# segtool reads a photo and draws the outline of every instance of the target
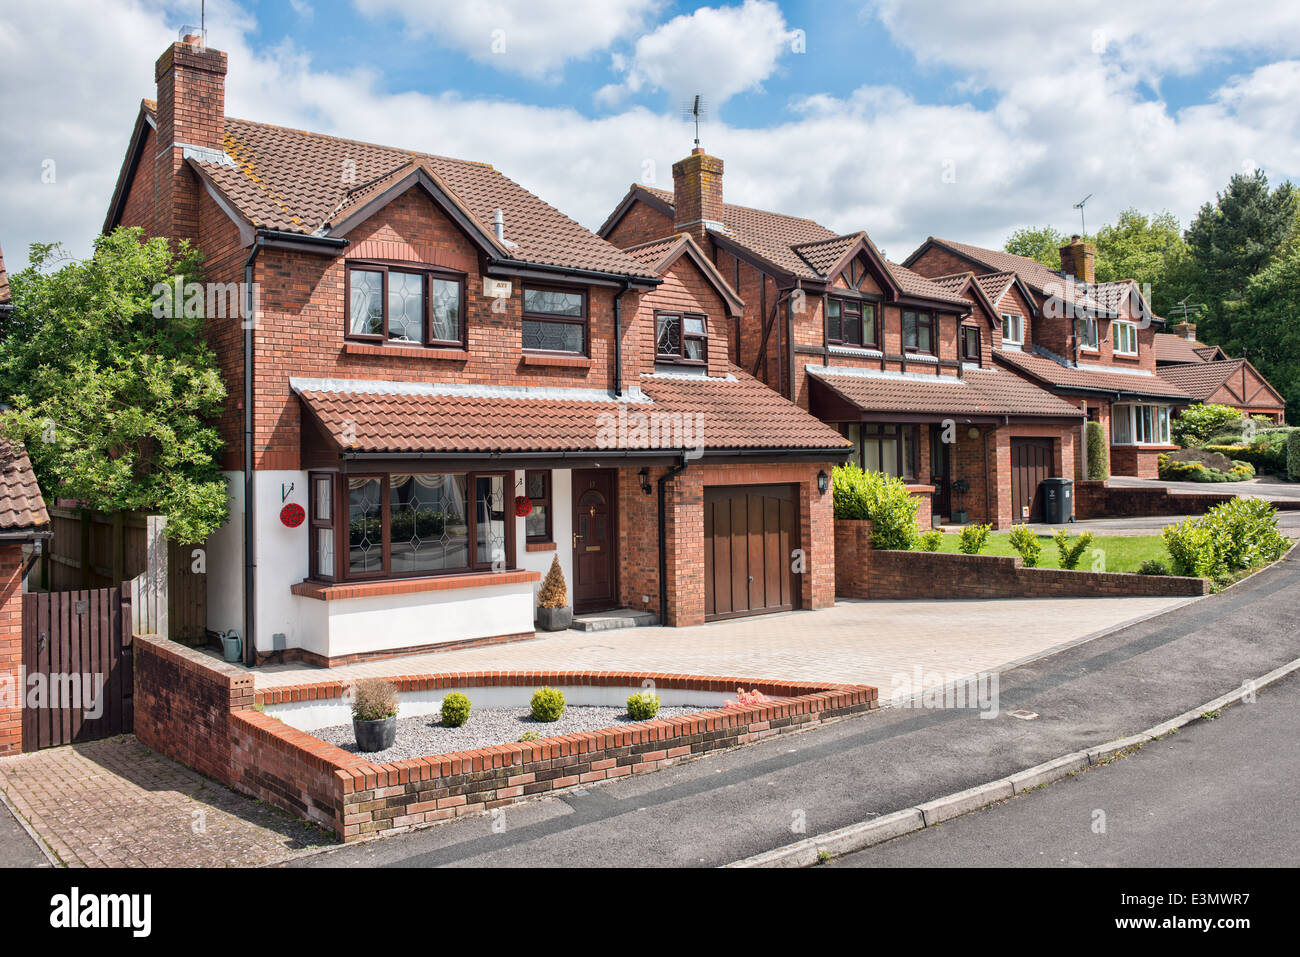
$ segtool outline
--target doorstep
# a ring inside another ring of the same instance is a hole
[[[659,622],[658,614],[624,608],[611,611],[595,613],[574,617],[571,629],[580,631],[589,632],[628,628],[657,626]]]

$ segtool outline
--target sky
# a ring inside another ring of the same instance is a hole
[[[897,262],[930,235],[999,248],[1016,227],[1047,224],[1077,232],[1082,197],[1090,231],[1128,207],[1174,213],[1183,225],[1237,173],[1260,166],[1274,183],[1300,176],[1300,2],[1293,0],[1073,0],[824,0],[804,3],[745,0],[702,6],[656,0],[208,0],[204,14],[208,45],[229,53],[228,115],[490,163],[591,229],[597,228],[634,181],[671,189],[671,163],[690,152],[695,131],[682,112],[697,93],[705,100],[701,145],[725,161],[724,196],[729,201],[812,218],[841,233],[863,229]],[[141,99],[154,97],[153,62],[184,26],[199,23],[201,0],[0,0],[0,245],[11,270],[24,264],[30,242],[62,242],[73,255],[84,255],[101,227]]]

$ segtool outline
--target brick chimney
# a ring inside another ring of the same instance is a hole
[[[689,233],[703,248],[708,249],[707,231],[710,227],[720,231],[722,227],[723,205],[722,189],[723,161],[704,152],[703,148],[696,146],[691,154],[673,165],[675,217],[674,231]]]
[[[1070,243],[1059,250],[1062,272],[1080,281],[1090,284],[1095,283],[1095,247],[1090,243],[1084,242],[1078,234],[1071,236]]]
[[[224,122],[224,80],[227,70],[227,54],[207,49],[200,35],[187,35],[184,40],[173,43],[157,60],[155,67],[157,90],[157,152],[155,158],[155,205],[154,234],[176,239],[198,239],[198,208],[199,184],[195,175],[185,164],[185,147],[220,154],[223,150]]]
[[[1196,342],[1196,324],[1185,321],[1181,321],[1170,326],[1170,332],[1192,342]]]

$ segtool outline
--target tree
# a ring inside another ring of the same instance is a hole
[[[1250,361],[1286,399],[1288,418],[1294,425],[1300,416],[1300,248],[1269,265],[1248,281],[1242,306],[1233,312],[1233,327],[1245,342]]]
[[[14,311],[0,334],[0,396],[13,407],[0,418],[6,436],[25,443],[44,495],[80,499],[99,511],[145,510],[166,515],[168,536],[180,543],[200,543],[226,521],[227,489],[218,467],[219,436],[211,425],[226,394],[213,354],[204,341],[202,309],[188,309],[165,293],[199,278],[199,253],[185,242],[174,253],[166,239],[144,239],[140,229],[120,229],[96,239],[90,260],[68,261],[58,245],[33,244],[29,267],[11,277]]]
[[[1107,224],[1099,229],[1095,241],[1097,249],[1096,276],[1099,283],[1130,279],[1150,289],[1150,305],[1157,315],[1170,317],[1176,303],[1187,295],[1191,282],[1191,255],[1176,218],[1167,210],[1150,217],[1136,209],[1131,208],[1121,211],[1115,225]]]
[[[1060,248],[1067,243],[1068,237],[1049,225],[1044,227],[1024,227],[1013,232],[1008,238],[1004,247],[1006,252],[1032,259],[1053,270],[1060,269]]]

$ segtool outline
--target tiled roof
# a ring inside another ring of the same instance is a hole
[[[1080,282],[1068,283],[1063,274],[1027,257],[943,239],[931,237],[928,241],[948,248],[985,267],[998,273],[1014,273],[1031,289],[1042,294],[1066,298],[1072,303],[1104,312],[1112,312],[1113,308],[1104,304],[1089,293],[1094,288]],[[1107,289],[1106,296],[1117,298],[1117,291]],[[1120,284],[1102,284],[1108,287]]]
[[[1207,362],[1218,360],[1226,360],[1228,357],[1219,345],[1196,347],[1194,350],[1201,359]]]
[[[4,264],[3,253],[0,249],[0,305],[7,304],[11,302],[10,288],[7,273]]]
[[[636,246],[624,248],[624,253],[642,264],[653,269],[672,250],[682,241],[680,234],[662,238]]]
[[[1166,333],[1156,333],[1154,339],[1155,354],[1158,362],[1179,363],[1201,363],[1206,361],[1193,342],[1178,335]]]
[[[891,374],[810,366],[806,367],[816,381],[832,389],[849,402],[866,412],[913,413],[920,415],[1007,416],[1081,418],[1078,408],[1010,372],[998,369],[966,371],[962,378],[947,376]]]
[[[364,383],[342,383],[328,389],[309,382],[300,386],[299,396],[339,446],[360,452],[600,452],[619,447],[608,436],[623,428],[631,448],[636,448],[637,414],[677,415],[659,420],[664,439],[649,448],[681,448],[679,422],[691,429],[690,445],[712,450],[759,449],[841,449],[846,443],[840,434],[753,378],[733,367],[727,379],[692,376],[642,375],[638,382],[649,401],[620,404],[611,399],[564,399],[561,389],[530,395],[525,392],[489,394],[450,390],[446,395],[416,385],[405,391],[373,391]],[[619,407],[627,411],[626,425],[619,426]],[[350,435],[356,440],[349,445],[343,440]]]
[[[0,439],[0,532],[9,533],[48,526],[50,520],[25,449]]]
[[[864,232],[840,235],[809,219],[724,203],[722,219],[727,239],[747,249],[793,276],[808,279],[825,279],[829,268],[839,261],[851,245],[859,239],[871,242]],[[901,265],[889,262],[887,266],[903,290],[912,296],[965,305],[965,300],[946,291]],[[664,204],[671,210],[675,204],[672,191],[637,186]]]
[[[1214,394],[1224,383],[1231,374],[1240,370],[1246,360],[1241,359],[1223,361],[1186,363],[1167,366],[1158,370],[1158,375],[1185,393],[1198,400],[1205,400]]]
[[[683,255],[689,256],[705,279],[725,301],[730,315],[738,315],[742,312],[744,303],[710,258],[689,234],[682,233],[677,235],[654,240],[622,250],[630,257],[648,267],[653,275],[660,276]]]
[[[991,302],[996,305],[1014,282],[1017,276],[1014,272],[1007,271],[990,273],[975,277],[975,281]]]
[[[994,350],[995,359],[1015,371],[1051,387],[1068,391],[1074,389],[1174,399],[1188,398],[1188,394],[1171,383],[1152,373],[1133,371],[1111,371],[1087,367],[1066,366],[1050,358],[1034,353]]]
[[[494,210],[503,210],[506,239],[514,245],[504,257],[544,265],[642,277],[649,276],[643,266],[487,164],[432,155],[226,117],[223,148],[236,165],[191,160],[241,214],[257,227],[293,233],[328,235],[328,224],[336,223],[421,166],[431,170],[486,236],[492,236]]]

